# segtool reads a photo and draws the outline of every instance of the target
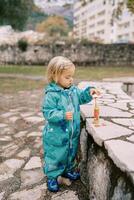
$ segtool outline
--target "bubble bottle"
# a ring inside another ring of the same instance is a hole
[[[100,113],[100,109],[97,102],[97,97],[98,96],[94,95],[94,103],[93,116],[94,118],[93,123],[97,126],[99,126],[99,119]]]

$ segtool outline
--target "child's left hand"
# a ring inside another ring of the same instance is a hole
[[[98,89],[94,88],[90,89],[90,94],[92,97],[97,96],[97,97],[101,95],[101,93]]]

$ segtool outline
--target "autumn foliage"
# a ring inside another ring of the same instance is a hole
[[[60,16],[52,16],[48,17],[45,21],[40,22],[42,23],[37,24],[36,29],[36,31],[40,32],[44,32],[51,36],[57,35],[62,36],[64,36],[68,34],[69,28],[67,21],[62,17]]]

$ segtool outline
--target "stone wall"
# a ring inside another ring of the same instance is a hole
[[[65,56],[69,58],[75,63],[79,65],[109,65],[116,66],[114,65],[127,66],[134,66],[134,45],[132,44],[109,44],[105,45],[97,44],[83,44],[83,45],[79,43],[75,44],[66,44],[59,42],[49,45],[37,45],[35,46],[29,45],[26,51],[21,51],[23,50],[19,49],[17,45],[4,45],[0,46],[0,64],[26,64],[30,65],[39,64],[45,64],[54,56],[60,55]]]
[[[88,86],[95,86],[101,89],[103,92],[102,96],[98,100],[98,104],[100,108],[100,118],[98,122],[94,123],[93,115],[94,101],[87,104],[81,106],[81,116],[83,121],[80,142],[80,146],[81,164],[80,162],[81,179],[87,189],[89,196],[90,200],[134,200],[134,134],[134,99],[127,95],[122,89],[123,84],[118,82],[110,83],[112,82],[83,82],[79,84],[79,88],[84,88]]]

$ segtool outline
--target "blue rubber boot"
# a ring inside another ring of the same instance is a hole
[[[59,187],[58,183],[56,179],[48,179],[47,182],[48,190],[52,192],[58,192],[59,188]]]
[[[80,173],[78,172],[68,172],[62,176],[64,176],[64,177],[68,178],[73,181],[73,180],[77,180],[80,179]]]

